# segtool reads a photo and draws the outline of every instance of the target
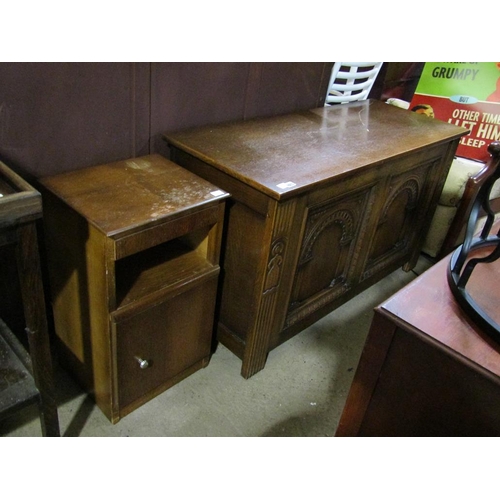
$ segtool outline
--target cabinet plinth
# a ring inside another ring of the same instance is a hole
[[[225,202],[229,194],[159,155],[147,156],[83,169],[42,179],[52,304],[61,362],[67,366],[94,397],[99,407],[113,423],[192,373],[208,364],[211,352],[215,303],[218,282],[220,249]]]

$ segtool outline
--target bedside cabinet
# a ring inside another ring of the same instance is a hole
[[[206,365],[210,359],[225,201],[229,194],[159,155],[150,155],[69,172],[42,179],[47,250],[53,312],[61,364],[67,367],[93,396],[98,406],[113,423],[165,390]]]

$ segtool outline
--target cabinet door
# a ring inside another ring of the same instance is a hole
[[[216,275],[156,305],[115,323],[115,333],[119,406],[121,410],[128,405],[141,398],[147,399],[148,393],[160,389],[164,384],[167,389],[170,381],[197,363],[210,355],[211,347],[217,279]]]
[[[404,263],[408,255],[414,247],[414,241],[418,233],[422,228],[422,218],[427,210],[431,193],[431,183],[427,182],[429,172],[437,161],[424,163],[410,170],[389,177],[386,190],[383,194],[383,201],[376,226],[370,242],[367,258],[361,278],[362,281],[388,268],[395,268]]]
[[[363,223],[369,216],[369,201],[372,187],[368,186],[354,192],[331,197],[325,201],[316,202],[307,208],[305,226],[286,321],[286,326],[291,326],[337,298],[350,289],[356,251]]]

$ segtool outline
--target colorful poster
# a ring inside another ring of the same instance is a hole
[[[410,106],[411,110],[469,129],[470,134],[462,138],[457,151],[457,155],[462,157],[485,161],[489,158],[487,147],[491,142],[500,140],[500,62],[479,62],[471,63],[449,62],[432,62],[425,65]]]

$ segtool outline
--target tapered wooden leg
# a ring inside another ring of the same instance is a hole
[[[19,270],[19,275],[27,332],[35,382],[40,393],[40,416],[43,436],[60,437],[59,423],[53,377],[53,369],[45,306],[44,292],[42,280],[38,247],[36,226],[34,222],[22,226],[18,228],[19,240],[17,254],[17,259]]]

